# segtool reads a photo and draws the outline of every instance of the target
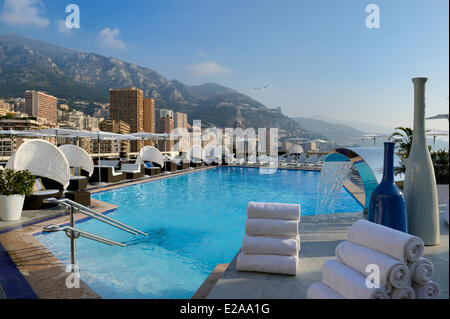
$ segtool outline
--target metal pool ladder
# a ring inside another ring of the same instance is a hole
[[[75,240],[80,237],[82,237],[112,246],[117,246],[126,247],[126,245],[122,243],[106,238],[94,234],[75,228],[75,221],[74,216],[75,210],[79,213],[83,214],[91,218],[93,218],[134,235],[141,235],[148,236],[148,234],[95,211],[72,200],[65,198],[62,199],[50,198],[44,201],[48,203],[56,203],[64,206],[69,209],[70,217],[70,226],[49,225],[43,228],[43,232],[53,232],[64,231],[66,235],[70,240],[71,244],[71,264],[76,265],[75,252]]]

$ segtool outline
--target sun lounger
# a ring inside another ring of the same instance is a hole
[[[118,182],[124,180],[126,176],[122,173],[121,172],[117,172],[114,167],[110,166],[95,166],[94,171],[94,172],[90,178],[89,177],[89,182],[99,182],[99,172],[101,169],[101,182],[112,183]]]
[[[89,207],[91,204],[91,193],[87,191],[81,190],[79,191],[70,191],[65,193],[64,196],[69,199],[74,201],[84,206]]]
[[[82,190],[87,188],[88,184],[88,177],[84,176],[72,176],[70,179],[69,185],[67,189],[67,190],[72,191],[77,191]]]
[[[177,169],[180,170],[188,169],[190,167],[190,163],[185,158],[181,157],[176,157],[171,161],[173,162],[177,165]]]
[[[57,182],[46,178],[36,177],[36,182],[35,186],[36,188],[32,195],[26,197],[24,203],[23,210],[34,210],[42,208],[44,205],[44,200],[48,198],[62,198],[63,192],[63,187]]]
[[[165,161],[165,162],[164,166],[162,170],[168,172],[176,172],[177,170],[177,166],[174,162],[170,161]]]
[[[202,167],[204,164],[202,160],[197,158],[193,158],[190,164],[190,166],[195,168]]]
[[[177,166],[178,169],[181,170],[188,169],[190,167],[190,163],[189,162],[181,161]]]
[[[98,166],[110,166],[116,168],[114,169],[119,169],[120,167],[120,160],[99,160],[98,162]]]
[[[135,179],[142,178],[144,174],[144,170],[142,168],[140,164],[123,164],[122,163],[121,168],[118,172],[125,174],[127,179]]]
[[[146,162],[144,165],[144,171],[145,175],[151,176],[155,176],[161,174],[161,168],[158,166],[153,166],[155,165],[149,162]]]

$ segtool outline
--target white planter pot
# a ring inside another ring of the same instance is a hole
[[[25,195],[12,195],[8,196],[4,195],[0,195],[0,220],[5,221],[15,221],[20,219],[22,212],[24,203]]]

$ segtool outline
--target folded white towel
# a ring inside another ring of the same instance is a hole
[[[381,225],[364,220],[359,220],[351,226],[348,232],[347,237],[348,241],[363,246],[376,250],[382,253],[404,262],[408,261],[411,262],[418,260],[423,255],[424,247],[423,241],[418,237]]]
[[[364,276],[366,276],[370,273],[365,271],[367,266],[373,264],[378,266],[380,278],[380,283],[389,292],[391,287],[400,288],[407,287],[410,283],[410,270],[406,264],[398,260],[374,250],[366,247],[357,245],[348,241],[344,241],[337,246],[335,250],[337,260],[342,263],[357,271]]]
[[[366,278],[358,272],[334,260],[327,260],[322,267],[322,282],[332,289],[340,294],[347,299],[389,299],[386,291],[383,287],[377,288],[368,288],[366,284]]]
[[[271,237],[280,236],[291,236],[296,237],[298,234],[298,221],[290,220],[264,219],[256,219],[250,218],[246,220],[245,229],[246,234],[252,236],[273,236]]]
[[[296,256],[263,255],[249,255],[240,253],[237,258],[237,262],[236,269],[239,271],[246,271],[257,272],[270,273],[292,275],[296,275],[298,263],[298,257]]]
[[[247,236],[243,238],[242,246],[242,250],[244,254],[266,255],[279,255],[294,256],[298,256],[299,247],[297,239],[291,238],[278,238],[258,236]]]
[[[298,249],[299,252],[301,249],[301,244],[300,235],[294,236],[275,236],[271,235],[270,237],[262,235],[252,235],[251,237],[261,238],[265,237],[269,238],[286,239],[292,239],[296,240]]]
[[[440,294],[440,289],[439,285],[435,282],[434,281],[430,281],[424,285],[420,285],[416,283],[412,282],[412,287],[414,290],[416,295],[416,299],[438,299]]]
[[[308,288],[307,293],[307,299],[344,299],[344,297],[321,282],[318,282],[313,284]]]
[[[413,288],[409,287],[405,287],[403,288],[393,288],[391,293],[390,294],[391,299],[416,299],[415,292]]]
[[[424,285],[432,279],[434,272],[434,268],[433,263],[428,259],[423,257],[418,260],[414,262],[408,264],[410,270],[411,276],[411,281],[416,283],[420,285]]]
[[[300,205],[298,204],[267,203],[259,202],[249,202],[247,208],[247,217],[250,218],[276,219],[285,220],[293,220],[300,221]]]

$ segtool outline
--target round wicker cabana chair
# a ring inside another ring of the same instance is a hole
[[[70,166],[64,154],[55,146],[49,142],[42,140],[36,139],[24,142],[11,157],[7,163],[6,168],[16,170],[28,170],[34,176],[42,182],[43,189],[38,189],[32,195],[25,197],[24,210],[31,210],[43,208],[45,198],[61,198],[65,190],[69,184],[70,174]]]

